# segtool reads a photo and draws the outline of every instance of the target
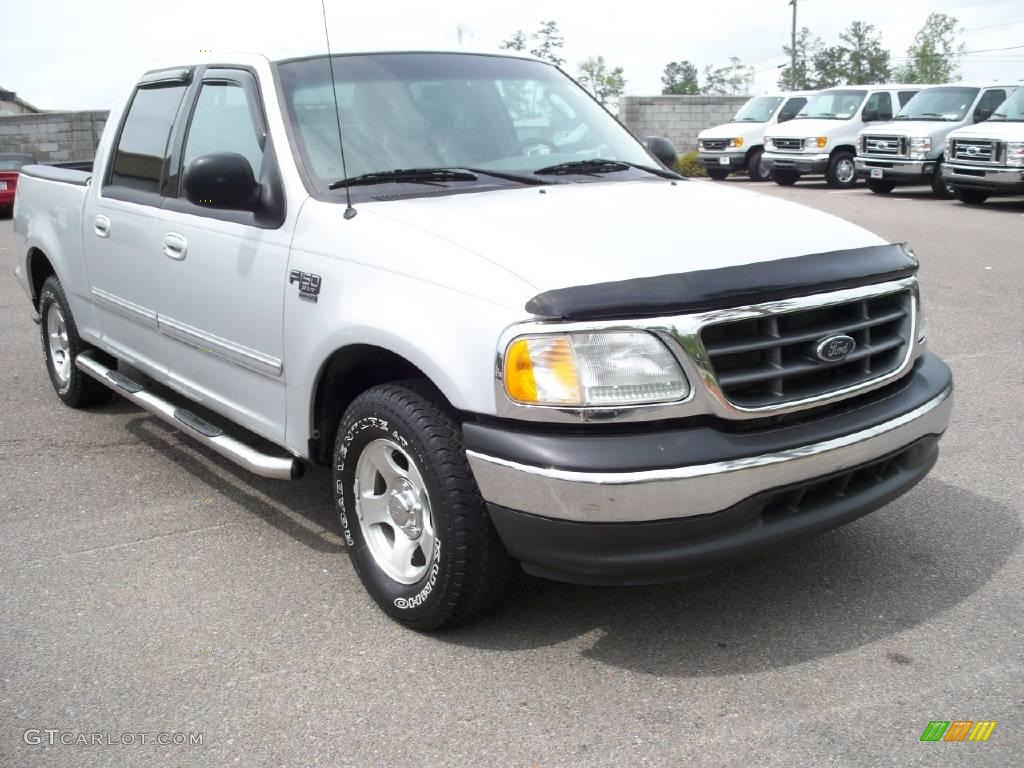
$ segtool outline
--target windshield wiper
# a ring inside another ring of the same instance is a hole
[[[538,169],[532,172],[537,175],[570,175],[574,174],[587,175],[595,175],[625,171],[631,169],[638,169],[665,178],[679,178],[676,174],[670,171],[641,165],[625,161],[599,158],[573,161],[556,164]]]
[[[419,169],[398,169],[390,171],[372,172],[333,182],[327,188],[333,190],[349,186],[369,185],[392,182],[403,183],[438,184],[443,182],[456,181],[475,181],[479,179],[475,173],[462,169],[438,168],[423,168]]]

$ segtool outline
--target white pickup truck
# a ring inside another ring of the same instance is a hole
[[[531,574],[585,584],[637,584],[685,578],[841,525],[890,502],[929,473],[952,409],[951,371],[927,349],[913,252],[839,219],[764,195],[679,178],[658,162],[673,160],[664,139],[643,146],[558,68],[528,58],[457,53],[373,53],[270,60],[258,54],[174,62],[146,70],[110,116],[92,172],[25,167],[14,213],[18,279],[33,304],[52,387],[68,407],[90,406],[116,392],[251,472],[288,481],[312,464],[329,466],[341,533],[368,593],[394,619],[424,631],[468,620],[497,598],[517,562]],[[737,209],[747,225],[735,231]]]

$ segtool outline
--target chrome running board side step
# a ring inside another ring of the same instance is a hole
[[[282,457],[263,453],[226,434],[218,427],[149,391],[142,385],[128,377],[99,363],[86,353],[78,356],[75,361],[77,368],[135,404],[250,472],[263,477],[274,479],[292,480],[300,478],[304,474],[305,466],[300,459],[293,457]]]

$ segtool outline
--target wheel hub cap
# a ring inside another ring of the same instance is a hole
[[[48,308],[46,320],[47,346],[55,374],[60,384],[64,384],[70,379],[71,371],[71,363],[70,346],[65,319],[59,305],[55,303]]]
[[[423,529],[422,522],[423,507],[416,490],[407,480],[403,479],[397,483],[398,487],[391,492],[388,504],[388,511],[396,527],[410,539],[414,540],[419,537]]]

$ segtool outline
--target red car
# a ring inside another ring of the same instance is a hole
[[[36,162],[31,154],[9,153],[0,153],[0,212],[9,215],[13,206],[19,173],[21,167]]]

